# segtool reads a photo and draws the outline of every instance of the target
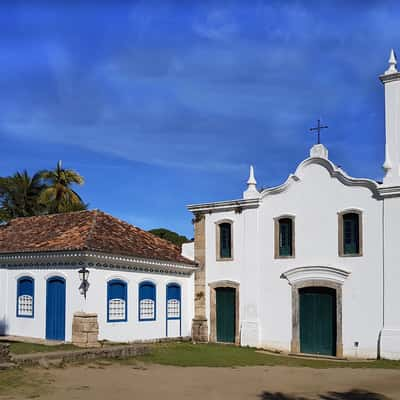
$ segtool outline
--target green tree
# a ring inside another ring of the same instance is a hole
[[[72,188],[73,184],[82,185],[84,181],[83,177],[75,171],[70,169],[63,169],[61,161],[59,161],[55,169],[42,171],[39,174],[47,186],[40,192],[39,202],[48,209],[48,213],[59,213],[83,210],[87,208],[87,204],[84,203],[79,195]]]
[[[25,169],[23,172],[16,172],[14,175],[6,177],[0,177],[0,221],[7,221],[13,218],[19,217],[23,217],[41,214],[45,210],[38,200],[40,194],[44,187],[40,173],[36,173],[31,177]]]
[[[172,243],[181,248],[182,244],[190,241],[186,236],[180,235],[177,233],[167,229],[163,228],[159,228],[155,229],[149,230],[149,232],[163,239],[167,240]]]

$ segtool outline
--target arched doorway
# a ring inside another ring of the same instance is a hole
[[[58,277],[52,277],[47,280],[46,310],[46,339],[53,340],[65,340],[65,282],[64,278],[56,276]]]

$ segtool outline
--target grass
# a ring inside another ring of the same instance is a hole
[[[38,344],[34,343],[16,342],[6,342],[2,341],[2,343],[8,343],[10,346],[10,352],[16,355],[43,352],[65,351],[78,350],[81,349],[71,344],[50,345]]]
[[[49,391],[53,381],[50,377],[50,373],[39,370],[35,371],[31,369],[27,370],[19,368],[15,369],[0,371],[0,396],[6,395],[9,396],[24,396],[24,398],[38,398]]]
[[[138,360],[147,363],[188,367],[194,366],[199,367],[226,367],[249,366],[261,366],[259,365],[271,366],[304,367],[315,368],[375,368],[400,369],[400,362],[387,360],[359,361],[336,361],[294,358],[289,356],[277,355],[266,353],[262,353],[253,348],[230,346],[232,345],[208,344],[174,343],[166,343],[152,345],[150,354],[144,356],[138,357]]]

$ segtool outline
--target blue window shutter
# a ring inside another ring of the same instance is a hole
[[[28,277],[23,277],[25,278],[20,278],[18,282],[18,296],[23,295],[29,295],[33,297],[33,279]]]
[[[127,321],[127,283],[121,280],[116,279],[108,282],[107,287],[107,321],[110,322]],[[118,299],[123,300],[123,302],[119,302],[120,313],[115,315],[118,311],[114,308],[119,306],[114,305],[112,300],[116,300]],[[112,308],[110,311],[110,304]]]
[[[167,286],[167,300],[168,300],[172,299],[181,300],[181,289],[179,285],[175,284],[171,284]]]
[[[146,282],[140,285],[139,296],[140,300],[146,299],[150,299],[155,301],[156,297],[156,292],[154,283]]]
[[[118,298],[126,300],[126,291],[127,293],[126,283],[122,281],[118,280],[114,280],[109,282],[108,299],[114,299]]]
[[[17,298],[16,302],[17,308],[17,317],[23,317],[34,318],[34,279],[30,277],[23,277],[17,280]],[[26,298],[20,302],[20,296],[30,296],[32,299]],[[29,305],[25,302],[29,301]]]
[[[151,282],[146,281],[139,284],[139,321],[152,321],[156,320],[156,286]]]
[[[167,305],[166,303],[167,308],[166,313],[167,311],[167,320],[181,320],[181,286],[175,283],[170,283],[172,284],[167,285]],[[167,325],[167,332],[168,330],[168,323]],[[181,333],[181,326],[180,331]]]

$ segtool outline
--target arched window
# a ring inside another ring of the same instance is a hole
[[[361,212],[352,211],[350,212],[346,212],[339,214],[339,256],[358,256],[362,254],[362,229]]]
[[[17,317],[34,318],[34,282],[33,278],[29,277],[20,277],[17,282]]]
[[[294,217],[281,217],[275,220],[275,257],[277,258],[294,257],[295,252],[294,231]]]
[[[217,225],[217,259],[222,260],[228,260],[233,258],[232,255],[232,222],[222,222]]]
[[[170,283],[172,284],[167,285],[167,318],[170,319],[180,319],[181,317],[181,288],[178,284],[174,283]]]
[[[107,289],[107,322],[116,322],[127,321],[127,283],[119,279],[115,279],[108,282]]]
[[[147,321],[156,319],[156,289],[155,285],[151,282],[142,282],[139,286],[139,321]]]

